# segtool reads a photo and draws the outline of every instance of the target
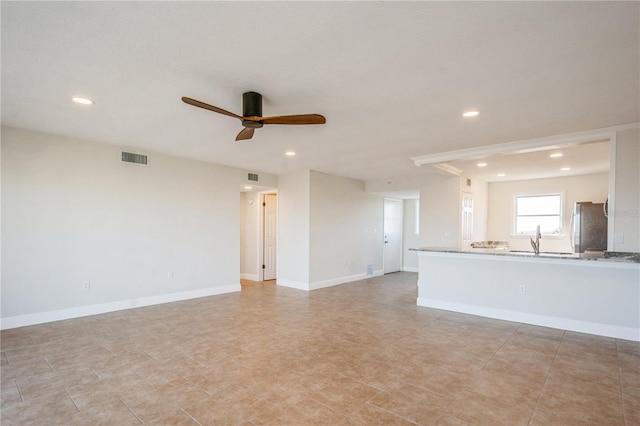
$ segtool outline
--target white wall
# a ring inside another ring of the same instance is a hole
[[[278,175],[278,241],[277,264],[277,284],[285,286],[302,289],[308,289],[309,283],[309,274],[310,208],[310,170]]]
[[[420,240],[418,230],[416,227],[416,223],[419,219],[419,213],[417,210],[417,205],[419,209],[419,199],[407,199],[403,201],[403,242],[402,271],[418,272],[418,258],[416,252],[409,249],[414,248],[420,248]]]
[[[452,176],[427,175],[424,184],[420,190],[420,247],[438,247],[459,248],[461,224],[460,219],[460,177]]]
[[[493,182],[489,184],[489,211],[487,236],[489,240],[508,241],[512,250],[532,250],[529,237],[512,237],[514,206],[514,197],[518,195],[528,195],[548,193],[564,193],[563,220],[564,235],[560,237],[543,237],[540,244],[541,251],[562,252],[572,252],[570,222],[574,203],[582,201],[605,202],[608,196],[608,173],[544,179],[504,182]]]
[[[311,171],[310,177],[310,284],[312,289],[364,277],[367,264],[372,264],[374,270],[380,273],[382,269],[383,231],[383,196],[365,193],[365,185],[362,181]]]
[[[258,266],[259,264],[260,224],[261,203],[260,196],[257,192],[242,192],[240,195],[240,212],[241,216],[240,237],[240,277],[244,279],[256,281],[260,280]]]
[[[120,149],[116,146],[88,142],[12,128],[2,127],[2,326],[20,325],[166,301],[239,290],[239,235],[240,225],[239,188],[246,179],[246,171],[152,153],[149,167],[120,163]],[[90,290],[83,291],[83,281],[90,281]]]
[[[613,233],[622,235],[623,243],[613,241],[613,251],[632,252],[640,252],[640,130],[635,129],[629,131],[617,133],[616,138],[615,151],[614,202],[610,215],[613,220]]]

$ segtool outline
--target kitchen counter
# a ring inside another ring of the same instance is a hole
[[[629,267],[633,268],[632,264],[640,264],[640,253],[614,252],[600,252],[568,253],[542,252],[537,255],[531,251],[512,251],[503,249],[483,248],[474,248],[466,250],[459,250],[454,248],[438,247],[424,247],[422,248],[411,248],[412,251],[424,252],[458,254],[485,255],[531,259],[543,261],[553,260],[568,261],[572,261],[576,260],[581,261],[598,262],[598,266],[602,265],[621,264],[629,264]]]
[[[419,264],[417,305],[524,323],[636,341],[640,341],[640,264],[636,253],[600,253],[596,258],[590,253],[584,255],[549,253],[536,255],[532,252],[513,252],[495,249],[473,249],[464,251],[439,247],[414,249],[418,255]]]

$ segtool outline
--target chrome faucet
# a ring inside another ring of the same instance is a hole
[[[542,238],[539,225],[538,224],[536,228],[535,241],[531,237],[530,240],[531,244],[536,255],[540,254],[540,239]]]

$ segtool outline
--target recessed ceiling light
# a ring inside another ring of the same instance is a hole
[[[479,115],[479,111],[467,111],[462,114],[464,118],[465,117],[474,117],[478,115]]]
[[[569,167],[563,167],[559,170],[564,171],[568,171],[572,169]]]
[[[293,151],[286,151],[285,154],[287,156],[292,157],[296,155],[297,154]]]
[[[563,156],[563,153],[552,153],[551,155],[550,153],[550,158],[559,158]]]
[[[500,177],[504,177],[507,175],[504,173],[498,173],[497,176]]]
[[[486,167],[488,164],[485,162],[479,162],[481,163],[477,163],[477,167]]]
[[[247,186],[249,185],[242,187],[246,190],[248,190],[252,189],[252,186]]]
[[[90,99],[82,97],[73,97],[72,100],[76,103],[84,105],[90,105],[94,104],[94,101]]]

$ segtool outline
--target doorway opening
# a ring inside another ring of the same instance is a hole
[[[384,274],[402,271],[403,221],[403,201],[398,199],[384,198],[384,227],[383,268]]]
[[[240,285],[265,284],[275,284],[277,276],[277,190],[267,190],[260,192],[241,192],[240,200],[241,204],[240,213],[241,217],[240,240]]]
[[[277,193],[263,193],[262,212],[262,263],[261,265],[262,277],[261,281],[267,281],[276,280],[277,276],[276,272],[277,258]]]

